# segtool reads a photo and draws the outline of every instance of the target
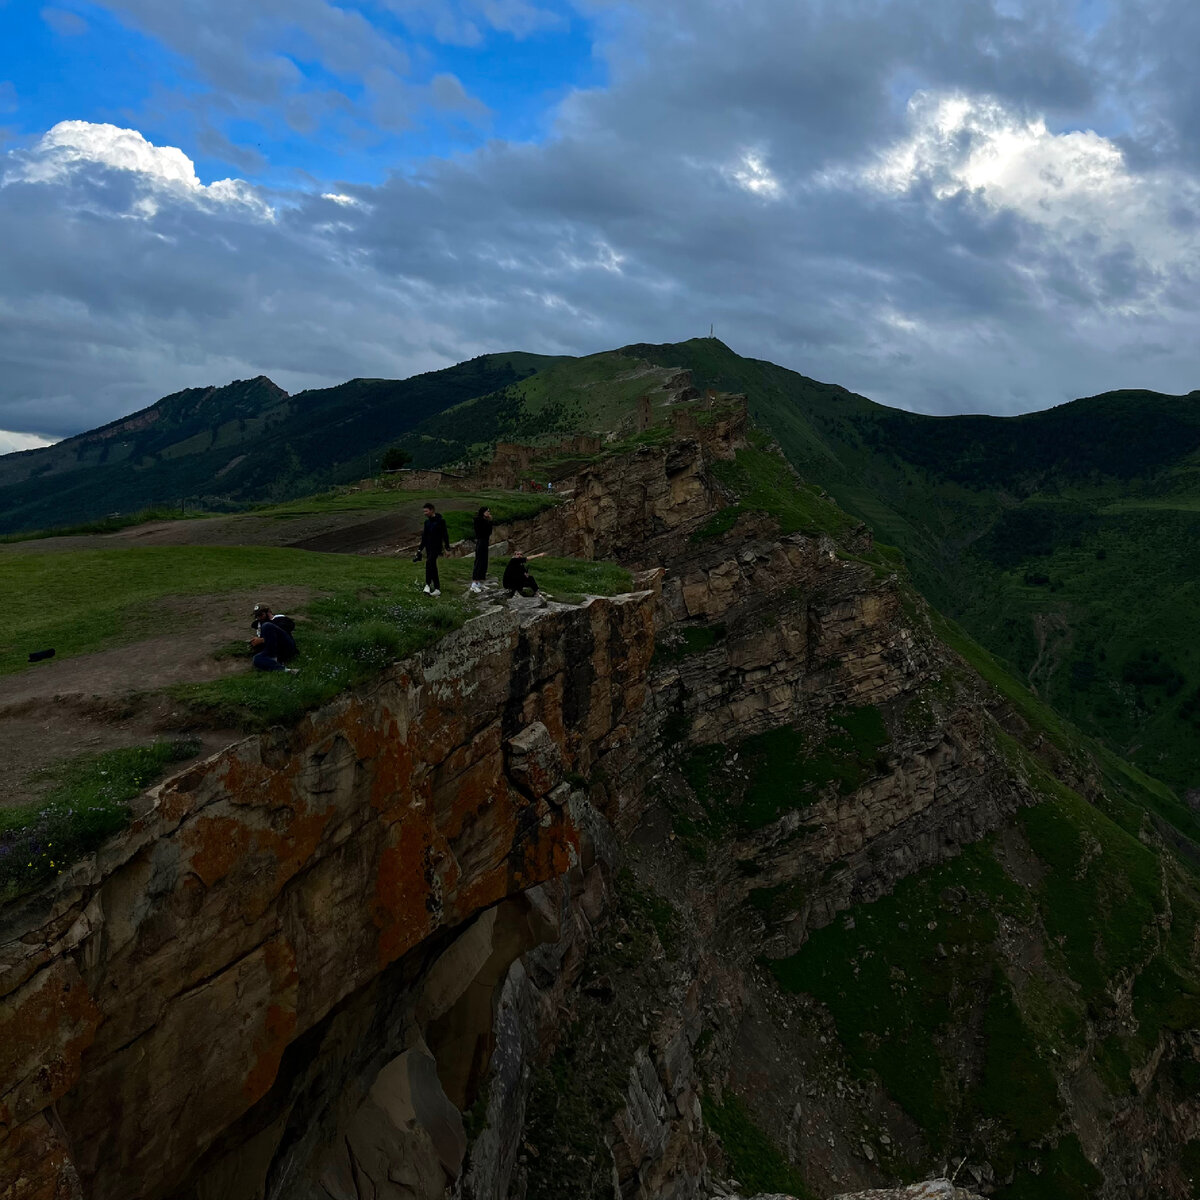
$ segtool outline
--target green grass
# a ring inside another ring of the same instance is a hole
[[[753,1120],[742,1101],[731,1092],[726,1092],[720,1104],[709,1093],[702,1097],[702,1109],[705,1122],[719,1138],[727,1160],[729,1176],[736,1178],[745,1194],[764,1193],[785,1193],[801,1200],[816,1200],[813,1193],[798,1170],[790,1164],[778,1147]]]
[[[630,591],[633,585],[632,576],[628,569],[606,560],[588,560],[548,557],[531,563],[531,570],[538,582],[540,589],[550,595],[554,600],[566,603],[579,603],[588,595],[607,596]],[[466,575],[470,573],[470,559],[464,559]],[[502,565],[496,563],[495,573],[499,576]]]
[[[52,785],[41,802],[0,809],[0,903],[7,902],[51,879],[127,825],[130,818],[129,802],[164,775],[172,765],[195,756],[199,749],[198,742],[159,742],[149,747],[121,749],[66,761],[44,774]]]
[[[1072,1137],[1061,1132],[1062,1111],[1052,1069],[1092,1045],[1092,1067],[1113,1101],[1132,1092],[1132,1073],[1152,1058],[1164,1033],[1200,1026],[1200,971],[1195,950],[1200,908],[1188,875],[1058,781],[1011,738],[1002,748],[1046,799],[1016,817],[1034,858],[1036,882],[1016,882],[1000,865],[988,840],[969,847],[955,860],[907,878],[887,898],[862,906],[814,933],[798,954],[768,964],[782,988],[815,996],[829,1009],[851,1066],[861,1074],[874,1073],[926,1133],[931,1154],[984,1153],[1000,1175],[1014,1172],[1013,1182],[998,1193],[1009,1200],[1091,1196],[1099,1179]],[[1011,980],[1001,923],[1031,932],[1039,948]],[[1132,979],[1134,1028],[1104,1035],[1116,1013],[1113,996]],[[780,886],[752,891],[749,904],[769,919],[793,898]],[[1175,1074],[1200,1077],[1181,1059]]]
[[[464,623],[473,610],[462,599],[430,599],[415,590],[402,598],[380,594],[336,595],[315,600],[303,610],[304,620],[296,635],[301,654],[292,664],[298,673],[247,671],[208,681],[176,684],[167,690],[180,704],[210,725],[256,731],[278,724],[289,724],[351,687],[370,678],[391,663],[425,648]]]
[[[668,636],[667,640],[656,643],[653,662],[657,665],[678,662],[688,657],[706,652],[725,638],[726,630],[723,624],[711,626],[686,626],[677,636]]]
[[[1033,766],[1032,781],[1049,797],[1045,803],[1021,811],[1018,818],[1035,853],[1049,867],[1038,893],[1047,934],[1061,947],[1071,977],[1081,985],[1085,997],[1094,1005],[1103,1006],[1110,979],[1134,969],[1144,957],[1165,904],[1158,856],[1064,785]]]
[[[904,880],[889,897],[854,908],[852,922],[843,917],[814,933],[798,954],[769,963],[784,990],[812,994],[830,1009],[850,1064],[861,1073],[875,1071],[889,1092],[925,1130],[935,1148],[953,1149],[970,1127],[975,1101],[971,1083],[949,1049],[981,1000],[1007,1057],[1020,1050],[1009,1069],[994,1057],[986,1068],[993,1089],[988,1099],[989,1110],[1018,1124],[1026,1082],[1043,1095],[1042,1069],[1010,1018],[1008,984],[997,971],[993,947],[998,931],[997,916],[1028,918],[1031,909],[1020,888],[1000,870],[986,842],[967,848],[956,860]],[[958,894],[954,904],[944,903],[943,895]]]
[[[1091,1200],[1104,1180],[1102,1174],[1087,1160],[1077,1137],[1071,1133],[1061,1137],[1056,1145],[1035,1154],[1032,1163],[1022,1163],[1015,1172],[1013,1182],[1002,1194],[1006,1200]]]
[[[714,841],[729,832],[749,833],[775,822],[786,812],[807,807],[831,787],[846,796],[881,770],[881,751],[891,741],[877,707],[838,710],[830,714],[830,729],[822,736],[806,736],[790,726],[750,737],[732,746],[717,744],[698,747],[683,760],[682,768],[703,814],[699,820],[682,816],[676,832],[687,842],[698,837]]]
[[[202,547],[181,546],[88,550],[56,555],[18,554],[0,556],[0,593],[6,597],[6,624],[0,648],[0,675],[28,668],[27,652],[53,646],[59,658],[127,643],[158,633],[177,621],[181,637],[187,638],[187,618],[177,616],[179,598],[249,592],[269,601],[273,589],[303,587],[325,595],[389,597],[399,604],[429,605],[419,594],[424,568],[403,558],[329,554],[278,548]],[[547,558],[537,563],[537,577],[556,598],[571,599],[587,594],[610,594],[630,587],[630,573],[612,563]],[[442,560],[440,570],[448,589],[466,586],[471,568],[470,558]]]
[[[180,703],[211,724],[254,731],[292,722],[396,661],[424,649],[464,623],[476,610],[462,594],[472,569],[470,559],[450,559],[439,562],[444,592],[438,600],[423,595],[414,577],[406,591],[362,588],[316,599],[300,610],[304,619],[296,634],[302,655],[293,663],[298,673],[249,671],[204,682],[178,684],[169,690]],[[613,564],[566,559],[539,560],[538,582],[558,600],[576,604],[586,595],[610,595],[630,589],[630,573]]]
[[[753,444],[737,452],[734,460],[713,463],[712,472],[737,498],[735,504],[718,512],[692,536],[699,540],[729,531],[740,512],[764,512],[776,518],[781,534],[800,532],[812,535],[826,533],[836,536],[847,534],[857,524],[856,520],[820,494],[819,490],[798,481],[786,459],[766,447],[763,435],[752,435]]]
[[[184,546],[83,550],[62,555],[0,555],[0,592],[6,596],[7,620],[0,651],[0,674],[25,669],[28,651],[54,646],[59,658],[126,643],[162,631],[168,621],[179,619],[181,637],[186,637],[186,618],[172,618],[171,599],[249,591],[268,601],[275,587],[307,587],[319,592],[354,592],[361,589],[407,594],[422,568],[406,561],[273,548],[195,547]]]

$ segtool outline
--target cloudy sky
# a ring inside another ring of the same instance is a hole
[[[0,0],[0,449],[84,430],[179,388],[265,373],[289,391],[364,376],[404,376],[498,349],[585,353],[637,340],[673,341],[715,330],[729,345],[893,404],[927,412],[1017,412],[1120,386],[1184,392],[1200,387],[1200,71],[1200,7],[1192,0],[514,0]]]

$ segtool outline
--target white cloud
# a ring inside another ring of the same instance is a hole
[[[945,199],[965,191],[975,192],[992,206],[1013,208],[1029,219],[1045,224],[1067,217],[1079,203],[1105,197],[1127,200],[1134,181],[1127,171],[1121,150],[1112,142],[1091,131],[1050,132],[1043,117],[1022,117],[994,99],[960,94],[941,95],[923,91],[915,94],[907,107],[912,134],[883,151],[879,162],[862,173],[867,181],[882,190],[905,192],[920,182],[928,182],[938,198]]]
[[[505,347],[578,354],[635,341],[669,341],[716,329],[734,347],[898,405],[931,411],[1018,411],[1122,386],[1185,392],[1200,383],[1194,316],[1200,304],[1200,177],[1187,158],[1148,154],[1142,141],[1109,137],[1131,95],[1175,94],[1194,74],[1189,64],[1145,91],[1155,56],[1144,44],[1136,80],[1075,32],[1068,5],[990,0],[870,0],[848,5],[716,0],[571,0],[387,0],[394,14],[382,27],[363,15],[381,10],[310,0],[247,6],[243,0],[102,0],[184,59],[233,129],[308,105],[313,145],[379,134],[380,109],[394,128],[413,128],[438,99],[431,84],[414,85],[398,24],[430,34],[440,16],[479,35],[506,24],[515,34],[551,7],[596,31],[608,82],[571,92],[529,141],[456,141],[446,157],[376,158],[378,180],[311,176],[290,194],[202,182],[184,149],[154,146],[138,133],[78,123],[28,150],[0,151],[0,182],[43,178],[0,191],[0,425],[63,435],[137,408],[179,387],[267,373],[289,390],[361,376],[400,376]],[[421,76],[454,66],[469,89],[475,55],[443,60],[425,46]],[[462,130],[458,89],[441,84],[445,121]],[[1142,107],[1139,130],[1174,112],[1159,99]],[[273,222],[246,197],[279,205]],[[296,64],[320,63],[311,80]]]
[[[909,135],[886,148],[875,162],[857,174],[870,189],[897,196],[926,187],[939,202],[969,201],[992,213],[1019,217],[1040,239],[1041,254],[1023,254],[1022,266],[1035,280],[1069,260],[1076,276],[1086,281],[1102,307],[1111,306],[1133,315],[1178,294],[1180,281],[1200,281],[1200,226],[1179,220],[1179,213],[1200,209],[1200,182],[1177,168],[1164,167],[1133,174],[1119,145],[1091,130],[1051,131],[1042,116],[1023,116],[990,97],[918,92],[908,105]],[[826,175],[826,184],[843,187],[855,173],[842,171]]]
[[[779,199],[782,193],[781,185],[766,163],[765,158],[759,151],[745,151],[734,165],[726,169],[726,173],[731,180],[744,190],[761,197],[774,200]]]
[[[44,438],[36,435],[8,431],[0,429],[0,455],[19,451],[39,448],[54,444],[55,439]]]
[[[222,179],[206,185],[199,180],[192,160],[176,147],[154,145],[136,130],[77,120],[58,122],[28,152],[13,156],[8,169],[0,179],[0,186],[19,181],[58,185],[89,165],[132,174],[144,187],[130,214],[145,217],[156,214],[162,195],[199,204],[240,207],[262,218],[273,218],[274,212],[253,187],[240,179]]]

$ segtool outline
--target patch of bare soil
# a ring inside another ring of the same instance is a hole
[[[308,600],[310,589],[288,588],[265,594],[242,592],[196,597],[175,597],[162,602],[160,631],[147,638],[112,649],[39,663],[18,674],[0,677],[0,805],[20,804],[36,798],[48,785],[37,776],[50,765],[83,754],[148,743],[161,736],[179,736],[181,720],[169,698],[154,694],[175,683],[201,681],[251,669],[248,656],[215,658],[214,652],[253,635],[249,625],[254,604],[262,601],[284,611]],[[195,731],[208,753],[243,737],[238,731]]]
[[[116,549],[131,546],[193,545],[198,546],[238,546],[265,545],[337,553],[371,554],[392,551],[417,542],[423,521],[420,493],[399,496],[395,511],[364,518],[364,511],[321,513],[292,516],[266,516],[249,513],[206,518],[152,522],[105,535],[75,535],[0,544],[0,553],[51,553],[89,549]],[[448,499],[437,501],[442,511],[456,511],[473,507],[469,500]]]

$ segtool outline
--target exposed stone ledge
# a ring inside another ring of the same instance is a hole
[[[831,1200],[983,1200],[977,1194],[955,1186],[950,1180],[940,1179],[909,1186],[840,1194]],[[758,1194],[746,1200],[796,1200],[796,1198],[785,1194]],[[734,1193],[717,1193],[711,1200],[743,1200]]]
[[[646,698],[645,677],[653,646],[654,593],[645,592],[525,614],[495,608],[424,652],[307,717],[297,728],[246,739],[160,785],[131,827],[73,870],[54,888],[6,912],[0,936],[0,1195],[71,1196],[76,1172],[90,1200],[167,1196],[216,1136],[270,1091],[286,1049],[347,998],[436,932],[565,872],[578,855],[579,835],[567,809],[548,798],[564,772],[588,772],[621,740]],[[525,765],[509,774],[513,754]]]

